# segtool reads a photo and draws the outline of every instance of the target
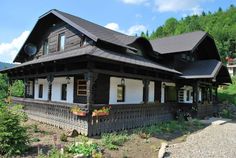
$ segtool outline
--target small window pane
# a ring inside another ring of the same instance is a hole
[[[48,40],[45,40],[43,44],[43,53],[44,55],[48,54],[49,50]]]
[[[61,95],[61,100],[67,100],[67,84],[62,84]]]
[[[63,51],[65,47],[65,35],[66,34],[63,33],[59,34],[59,35],[58,39],[59,37],[58,42],[58,49],[59,51]]]
[[[117,102],[124,102],[125,100],[125,86],[123,85],[117,85]]]
[[[43,97],[43,85],[41,84],[39,84],[39,92],[38,97],[41,98]]]
[[[82,79],[78,80],[77,81],[77,96],[87,96],[87,81],[85,80],[80,80]]]

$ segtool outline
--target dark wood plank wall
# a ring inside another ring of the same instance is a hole
[[[159,102],[161,102],[161,81],[155,81],[154,94],[154,101]]]
[[[110,83],[110,76],[108,75],[103,74],[99,74],[97,80],[95,81],[94,88],[94,92],[93,90],[94,96],[94,103],[97,104],[107,104],[109,103],[109,99]]]
[[[46,39],[48,39],[49,49],[49,53],[53,53],[58,52],[58,35],[62,33],[65,33],[65,51],[80,48],[80,44],[82,36],[82,33],[81,33],[69,25],[65,23],[59,23],[54,27],[48,30],[47,34],[46,32],[45,34],[38,45],[39,50],[36,56],[37,57],[39,57],[43,55],[43,41]]]

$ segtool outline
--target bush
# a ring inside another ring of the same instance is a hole
[[[25,151],[28,147],[29,140],[26,129],[20,125],[20,123],[22,119],[20,115],[15,111],[14,111],[10,108],[2,104],[0,107],[0,153],[2,155],[15,155],[20,154]]]
[[[232,80],[232,84],[229,85],[229,86],[221,88],[220,90],[219,88],[219,99],[221,102],[225,102],[233,104],[236,106],[236,77],[233,77]]]
[[[74,143],[67,148],[69,149],[67,149],[69,153],[76,154],[84,154],[82,155],[88,157],[90,156],[91,158],[92,154],[93,154],[97,153],[99,148],[98,149],[98,145],[94,143],[87,141],[89,142],[84,142]]]
[[[122,146],[125,142],[129,140],[128,134],[125,132],[121,132],[123,133],[109,133],[109,134],[107,133],[102,135],[102,144],[106,147],[111,150],[117,150],[118,148],[118,146]]]

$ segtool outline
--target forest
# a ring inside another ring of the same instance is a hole
[[[225,64],[227,57],[234,58],[236,57],[236,8],[234,5],[230,5],[229,9],[223,10],[220,8],[215,12],[214,13],[208,12],[204,12],[203,11],[201,15],[196,15],[188,16],[179,20],[178,20],[174,18],[170,18],[165,21],[164,25],[157,27],[157,29],[151,32],[151,34],[148,30],[146,33],[142,32],[141,36],[151,40],[168,36],[177,35],[184,33],[200,30],[208,32],[214,39],[216,43],[219,52],[222,60]]]

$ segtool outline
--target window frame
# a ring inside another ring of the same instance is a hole
[[[45,55],[49,54],[49,46],[48,39],[45,39],[43,42],[43,55]]]
[[[38,98],[42,99],[43,97],[43,84],[39,84],[38,87]]]
[[[83,79],[77,79],[76,83],[77,81],[77,88],[76,86],[77,89],[77,93],[76,91],[77,96],[87,96],[87,81]],[[85,88],[82,88],[83,87]]]
[[[66,101],[67,99],[67,84],[63,83],[65,84],[61,84],[61,100]],[[64,88],[64,86],[65,86],[65,87]],[[63,91],[64,90],[66,91]]]
[[[27,81],[26,92],[27,96],[32,96],[33,94],[34,88],[33,90],[33,85],[34,85],[33,81],[29,80],[31,81]]]
[[[65,45],[66,41],[65,32],[61,32],[63,33],[59,33],[58,36],[58,45],[57,50],[60,51],[64,51],[65,49]],[[64,37],[63,48],[62,47],[62,42],[61,44],[62,38],[63,37]]]
[[[117,87],[117,102],[125,102],[125,85],[122,84],[118,84]],[[119,88],[121,88],[121,93],[122,93],[120,98],[119,93]]]

